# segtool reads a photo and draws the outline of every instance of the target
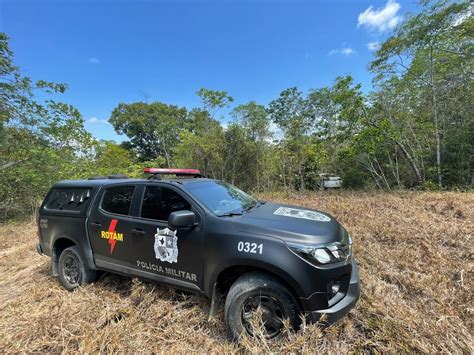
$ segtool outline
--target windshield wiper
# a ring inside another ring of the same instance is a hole
[[[225,214],[216,215],[219,217],[226,217],[239,216],[243,214],[242,212],[229,212],[227,213],[223,213]]]
[[[249,206],[243,209],[244,212],[248,212],[254,208],[255,206],[256,208],[256,205],[252,205],[250,206]]]
[[[255,204],[247,206],[247,207],[243,209],[244,212],[248,212],[256,207],[258,207],[262,205],[260,202],[256,202]]]

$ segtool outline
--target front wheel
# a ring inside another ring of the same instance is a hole
[[[88,266],[87,266],[80,250],[76,245],[63,250],[59,258],[59,281],[66,289],[70,291],[83,284],[96,281],[98,277],[98,272],[94,270],[90,270]]]
[[[274,338],[282,333],[285,319],[289,319],[291,328],[298,329],[300,322],[300,308],[296,298],[290,290],[278,280],[271,276],[261,272],[252,272],[242,276],[234,282],[230,289],[225,302],[225,321],[230,337],[234,340],[238,340],[243,333],[253,336],[253,327],[250,321],[259,307],[261,310],[261,318],[263,325],[265,338]]]

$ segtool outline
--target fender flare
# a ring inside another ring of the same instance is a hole
[[[57,242],[60,240],[66,240],[70,242],[79,248],[79,250],[87,264],[90,269],[97,269],[93,260],[92,252],[89,248],[89,252],[84,251],[84,242],[86,241],[81,241],[69,235],[61,234],[56,236],[52,239],[51,248],[52,267],[52,271],[54,276],[59,276],[58,264],[59,260],[59,255],[56,255],[55,247]]]
[[[295,293],[295,295],[299,300],[299,295],[304,294],[301,288],[291,275],[289,275],[286,271],[266,262],[253,259],[232,259],[230,262],[217,266],[209,279],[205,293],[211,297],[211,304],[209,312],[209,320],[215,315],[225,299],[225,294],[219,289],[218,278],[221,273],[229,269],[236,267],[247,267],[254,270],[260,270],[268,273],[280,279],[289,286],[290,290]]]

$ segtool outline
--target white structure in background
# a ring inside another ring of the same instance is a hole
[[[319,174],[320,180],[320,187],[321,189],[340,188],[342,187],[342,181],[341,177],[326,173],[321,173],[323,174]]]

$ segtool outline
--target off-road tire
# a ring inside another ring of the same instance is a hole
[[[63,250],[60,255],[58,264],[59,280],[63,287],[70,291],[71,291],[83,284],[94,282],[98,279],[99,273],[95,270],[91,270],[87,265],[79,247],[75,246],[71,246]],[[73,272],[72,269],[76,269],[76,272]]]
[[[238,341],[243,333],[247,332],[248,335],[252,336],[244,325],[243,320],[243,308],[246,301],[256,298],[265,297],[277,300],[282,308],[284,314],[284,318],[288,318],[290,322],[290,327],[294,330],[299,330],[301,310],[297,299],[291,290],[274,277],[263,272],[250,272],[238,278],[231,287],[227,295],[225,303],[225,321],[230,340]],[[281,334],[281,333],[268,337],[275,337]]]

